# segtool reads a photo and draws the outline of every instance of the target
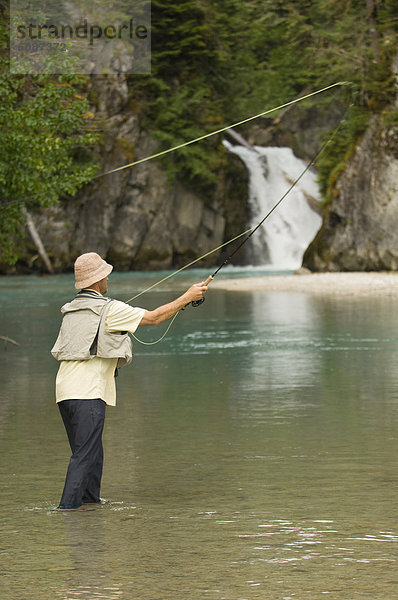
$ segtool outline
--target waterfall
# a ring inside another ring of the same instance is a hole
[[[309,170],[262,226],[252,237],[252,262],[257,265],[264,265],[275,270],[294,270],[301,266],[303,254],[321,226],[322,218],[310,206],[311,200],[314,206],[321,200],[315,174]],[[274,206],[304,169],[307,163],[295,156],[289,147],[265,147],[255,146],[251,149],[224,141],[224,144],[230,152],[238,155],[246,165],[249,172],[249,199],[251,211],[251,226],[255,226],[269,211]]]

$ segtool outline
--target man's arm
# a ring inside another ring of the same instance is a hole
[[[188,304],[193,301],[201,299],[203,295],[207,290],[207,286],[203,283],[195,284],[192,286],[181,296],[175,300],[167,304],[161,306],[151,311],[145,311],[144,315],[140,322],[140,326],[147,325],[157,325],[167,320],[176,314],[180,310],[184,308]]]

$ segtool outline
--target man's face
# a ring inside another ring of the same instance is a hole
[[[103,279],[99,281],[99,285],[100,291],[101,294],[105,294],[107,292],[108,282],[108,276]]]

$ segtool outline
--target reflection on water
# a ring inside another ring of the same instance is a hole
[[[70,550],[69,556],[70,568],[69,575],[66,587],[56,586],[54,590],[54,597],[67,598],[71,600],[77,599],[87,600],[98,598],[105,600],[118,600],[123,594],[120,585],[109,583],[109,569],[104,559],[106,555],[105,523],[106,515],[102,510],[89,510],[78,514],[62,513],[61,517],[64,529],[66,545]]]
[[[55,513],[68,459],[68,444],[54,401],[54,379],[57,366],[49,353],[59,325],[59,307],[73,293],[71,276],[48,278],[3,278],[0,282],[0,334],[15,338],[22,346],[1,346],[0,389],[1,508],[0,517],[4,597],[10,600],[179,599],[225,598],[229,600],[257,599],[372,598],[383,600],[396,597],[397,528],[396,519],[397,459],[398,309],[395,298],[322,298],[304,294],[209,292],[206,304],[181,314],[165,342],[152,348],[135,345],[134,365],[122,371],[118,381],[118,407],[107,412],[103,493],[108,503],[83,512]],[[154,280],[152,275],[112,275],[111,293],[123,300]],[[198,278],[196,274],[168,284],[166,291],[153,293],[139,303],[151,309]],[[143,339],[155,339],[159,333],[144,328],[138,332]]]

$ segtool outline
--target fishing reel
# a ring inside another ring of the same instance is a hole
[[[186,305],[181,309],[184,310],[190,305],[193,307],[197,307],[201,305],[205,300],[205,298],[201,298],[201,299],[194,301],[191,302]]]
[[[197,307],[201,305],[205,300],[205,298],[204,297],[200,299],[195,301],[192,301],[191,304],[193,307]]]

